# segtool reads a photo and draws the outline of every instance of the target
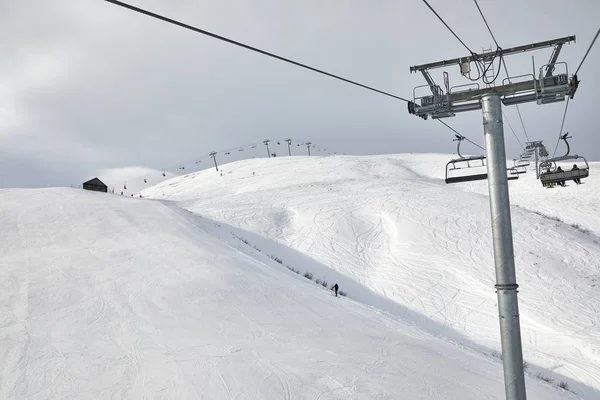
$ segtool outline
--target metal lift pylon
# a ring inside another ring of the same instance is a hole
[[[557,63],[559,52],[564,44],[575,41],[575,35],[506,49],[499,48],[493,53],[471,54],[467,56],[410,67],[410,72],[421,72],[427,81],[427,85],[414,88],[413,101],[408,103],[408,112],[424,119],[452,117],[457,113],[481,109],[483,114],[484,137],[487,154],[488,183],[496,279],[495,289],[497,294],[504,373],[506,400],[526,400],[519,312],[518,305],[518,285],[516,279],[510,208],[502,114],[502,104],[507,105],[536,102],[540,105],[564,100],[568,95],[572,100],[579,83],[576,75],[569,78],[566,63]],[[494,58],[550,47],[554,49],[549,63],[541,67],[537,77],[533,74],[505,78],[500,85],[481,88],[475,83],[451,87],[449,83],[448,74],[444,72],[444,90],[435,83],[428,70],[458,64],[462,75],[468,75],[471,69],[470,64],[474,62],[493,62]],[[427,86],[432,94],[416,97],[416,90]],[[564,66],[564,72],[555,75],[556,66]]]

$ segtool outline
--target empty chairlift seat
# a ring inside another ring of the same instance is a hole
[[[460,145],[464,137],[456,134],[456,139],[453,141],[458,141],[457,150],[458,158],[450,160],[446,165],[445,178],[445,184],[468,182],[482,180],[486,180],[488,177],[485,156],[462,156],[460,152]],[[507,172],[507,180],[514,180],[519,178],[519,172],[514,168],[509,168]]]
[[[487,179],[487,172],[485,172],[485,156],[474,156],[470,157],[462,157],[450,160],[446,165],[446,172],[445,183],[449,184],[452,183],[457,183],[474,181]]]

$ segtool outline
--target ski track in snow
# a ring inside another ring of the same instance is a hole
[[[292,248],[339,272],[381,295],[460,332],[483,346],[500,349],[489,210],[486,181],[446,186],[441,179],[447,155],[400,155],[371,157],[282,158],[275,160],[249,160],[232,164],[227,175],[220,177],[208,171],[176,179],[143,192],[146,197],[174,200],[188,210],[248,231]],[[593,173],[585,185],[550,190],[542,188],[532,171],[510,184],[514,241],[525,359],[534,365],[553,371],[600,390],[600,297],[596,283],[600,276],[600,248],[597,235],[600,231],[600,214],[595,192],[600,180]],[[246,179],[254,170],[257,176]]]
[[[0,254],[0,399],[97,399],[101,398],[214,399],[456,399],[503,399],[502,368],[498,361],[464,349],[347,298],[337,298],[246,246],[237,250],[241,243],[215,222],[192,215],[177,207],[158,202],[66,189],[0,190],[0,222],[3,232]],[[381,229],[379,223],[366,222],[357,232],[362,237],[346,250],[368,252]],[[530,379],[527,386],[533,397],[554,400],[576,398]],[[284,235],[299,214],[287,212],[280,214],[282,223],[272,234]],[[354,222],[365,217],[357,212],[349,219]],[[366,258],[360,262],[372,263],[374,259]]]
[[[494,359],[432,335],[448,327],[485,348],[499,347],[487,197],[479,186],[447,187],[433,177],[423,178],[428,156],[383,156],[379,157],[297,157],[239,162],[228,167],[231,172],[219,178],[209,171],[177,178],[144,192],[144,197],[177,200],[177,204],[64,189],[0,190],[0,222],[3,234],[0,246],[0,399],[83,398],[304,399],[504,399],[501,363]],[[524,202],[512,210],[525,358],[545,374],[566,380],[579,396],[556,390],[534,379],[527,380],[528,396],[542,399],[597,398],[600,379],[597,282],[599,275],[596,210],[588,197],[589,219],[577,219],[579,211],[567,206],[559,222],[547,217],[559,209],[547,204],[542,215],[532,213]],[[329,269],[356,282],[355,295],[369,296],[370,291],[412,312],[404,321],[348,298],[336,298],[322,288],[289,271],[267,257],[284,246],[314,260],[315,277]],[[235,227],[263,238],[263,254],[230,235]],[[422,315],[426,325],[409,323],[413,316]]]

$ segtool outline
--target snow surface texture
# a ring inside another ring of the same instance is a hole
[[[0,223],[3,231],[0,249],[0,399],[124,399],[137,398],[196,399],[504,399],[501,363],[496,359],[468,351],[377,310],[347,298],[334,298],[329,291],[295,274],[232,236],[228,228],[185,211],[172,204],[72,189],[0,190]],[[531,378],[527,381],[531,398],[555,400],[577,397]]]
[[[172,179],[142,192],[145,197],[175,200],[179,206],[237,229],[236,234],[261,247],[268,246],[273,255],[303,272],[307,270],[330,281],[337,281],[355,299],[413,323],[418,327],[480,351],[497,352],[500,348],[487,181],[449,185],[443,182],[445,164],[451,155],[407,155],[358,157],[292,157],[248,160],[229,164],[223,176],[209,170]],[[510,183],[514,239],[524,354],[531,372],[566,381],[573,390],[588,399],[600,399],[600,237],[600,210],[597,193],[600,180],[593,171],[600,165],[593,164],[591,177],[578,186],[570,182],[567,188],[546,189],[537,181],[533,169]]]

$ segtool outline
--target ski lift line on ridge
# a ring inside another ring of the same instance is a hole
[[[174,169],[181,170],[185,170],[185,165],[195,163],[193,164],[198,164],[202,161],[207,161],[210,157],[210,155],[203,155],[205,156],[198,157],[173,164],[167,167],[164,167],[156,170],[156,172],[161,171],[162,177],[166,177],[165,171],[173,170]],[[142,178],[145,174],[138,176],[130,179],[136,181]],[[221,150],[221,152],[225,152],[233,149],[237,149],[241,147],[234,147],[226,150]],[[245,148],[250,146],[253,144],[249,144],[241,146]],[[124,188],[125,190],[128,188]]]
[[[193,164],[197,164],[202,161],[205,161],[211,158],[210,154],[198,157],[174,164],[173,164],[168,167],[157,169],[156,172],[162,171],[161,173],[163,177],[166,177],[165,171],[176,169],[180,170],[185,169],[184,165],[195,163]],[[216,152],[216,154],[222,153],[227,155],[231,151],[237,149],[244,148],[250,148],[257,145],[264,143],[261,141],[234,147],[227,149],[223,149]],[[143,177],[147,177],[147,174],[143,174],[136,177],[130,178],[129,181],[134,181],[143,180]],[[295,142],[299,142],[304,144],[310,141],[304,140],[290,139]],[[128,190],[125,186],[123,190]],[[321,151],[320,147],[317,151]],[[315,145],[311,146],[315,148]]]
[[[394,98],[410,103],[410,101],[406,99],[350,80],[327,72],[274,54],[224,37],[157,14],[131,5],[117,0],[104,0],[110,3],[148,16],[198,33],[203,34],[252,51],[304,68],[360,87]],[[426,0],[423,0],[431,10],[469,51],[473,53],[452,30],[427,2]],[[465,137],[467,141],[483,149],[483,148]]]
[[[146,10],[117,0],[104,0],[110,3],[148,16],[204,35],[256,52],[260,54],[274,58],[281,61],[289,63],[332,78],[387,96],[401,100],[409,103],[407,99],[342,77],[310,66],[278,55],[216,34],[169,18]]]
[[[494,42],[498,48],[500,47],[498,42],[495,37],[477,1],[478,0],[474,0],[476,6]],[[516,106],[519,117],[523,130],[527,142],[530,142],[523,120],[518,103]],[[512,83],[506,64],[506,60],[502,60],[502,64],[507,77],[509,83]],[[521,143],[518,138],[517,139],[522,149],[523,147]],[[509,124],[508,120],[505,114],[505,118]],[[513,131],[513,132],[517,138],[515,131]],[[512,126],[511,129],[512,131]]]

